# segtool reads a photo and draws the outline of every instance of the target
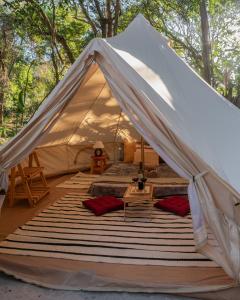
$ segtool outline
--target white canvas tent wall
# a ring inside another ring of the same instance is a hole
[[[122,111],[112,94],[103,74],[95,63],[90,68],[84,82],[78,89],[73,97],[62,113],[56,123],[51,129],[47,135],[45,135],[38,149],[38,154],[47,174],[54,174],[90,165],[91,157],[93,151],[92,147],[95,141],[99,140],[103,141],[105,149],[109,157],[110,161],[114,161],[118,159],[119,153],[119,143],[125,140],[140,140],[139,134],[129,121],[127,117]]]
[[[114,96],[125,113],[138,131],[177,173],[190,181],[189,193],[196,246],[198,250],[213,259],[224,268],[227,273],[238,281],[240,272],[239,207],[234,205],[240,198],[239,146],[238,131],[240,127],[240,111],[219,95],[210,87],[189,67],[185,64],[167,44],[166,40],[158,32],[154,30],[142,16],[138,16],[122,34],[110,39],[94,39],[70,69],[64,78],[41,106],[29,123],[17,136],[1,148],[1,186],[7,189],[7,170],[23,159],[36,147],[47,141],[47,136],[55,124],[61,117],[65,109],[71,102],[75,93],[91,75],[91,66],[94,60],[103,73]]]

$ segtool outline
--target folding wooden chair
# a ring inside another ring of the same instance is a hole
[[[33,206],[40,200],[49,193],[49,187],[43,172],[44,167],[41,166],[36,152],[34,150],[29,156],[28,162],[28,166],[23,167],[21,163],[11,169],[10,176],[10,185],[8,194],[9,202],[9,207],[13,206],[16,200],[23,199],[27,199],[30,206]],[[40,183],[36,184],[33,183],[33,179],[37,177],[41,178],[40,179]],[[20,181],[18,188],[16,190],[16,181],[19,177]]]

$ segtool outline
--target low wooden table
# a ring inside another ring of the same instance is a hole
[[[151,184],[145,184],[145,187],[143,191],[139,191],[136,187],[136,184],[130,184],[127,189],[123,196],[124,206],[124,222],[126,219],[126,208],[127,204],[132,203],[137,203],[141,204],[147,202],[145,201],[149,201],[150,207],[150,218],[152,218],[153,200],[153,185]]]

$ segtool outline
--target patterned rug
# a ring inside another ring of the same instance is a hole
[[[0,243],[0,253],[39,257],[58,258],[85,261],[143,265],[180,266],[215,267],[217,266],[214,262],[195,252],[193,236],[191,216],[189,215],[183,218],[154,208],[152,218],[153,219],[149,219],[148,212],[149,207],[145,206],[131,206],[127,208],[127,221],[124,222],[123,210],[110,213],[97,217],[82,206],[82,201],[91,197],[87,194],[81,193],[69,193],[36,216],[7,237],[6,240]]]
[[[78,172],[76,175],[65,181],[56,186],[60,188],[71,188],[84,189],[89,189],[90,185],[101,175],[87,174],[80,172]]]

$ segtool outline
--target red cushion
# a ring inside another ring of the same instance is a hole
[[[171,196],[157,202],[156,202],[154,206],[157,208],[163,209],[165,211],[171,212],[183,217],[187,215],[189,213],[190,209],[188,198],[187,196],[179,196],[175,195],[177,196]]]
[[[116,198],[112,196],[103,196],[92,199],[91,199],[83,201],[83,205],[90,210],[97,216],[99,216],[105,214],[105,213],[117,210],[122,209],[124,208],[124,204],[123,201]]]

